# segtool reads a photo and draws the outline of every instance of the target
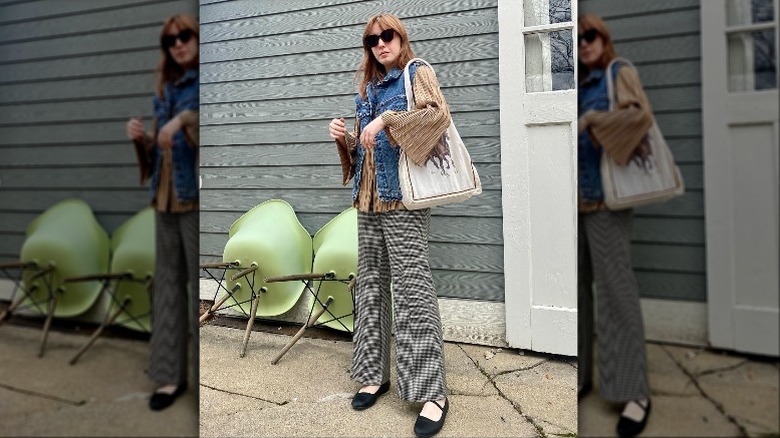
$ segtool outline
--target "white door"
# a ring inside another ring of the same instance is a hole
[[[504,246],[505,298],[507,342],[514,347],[567,355],[577,355],[576,214],[576,39],[576,0],[499,0],[499,53],[502,195]]]
[[[779,355],[778,272],[780,265],[778,206],[780,195],[778,144],[778,77],[777,66],[778,30],[778,0],[709,0],[701,2],[703,139],[707,241],[707,277],[710,341],[713,346],[747,352],[771,355]]]

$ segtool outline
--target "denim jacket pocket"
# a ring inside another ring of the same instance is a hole
[[[360,120],[359,126],[364,126],[369,123],[370,123],[371,119],[371,106],[369,102],[361,100],[357,102],[356,109],[356,117]]]
[[[386,111],[406,111],[408,107],[407,104],[407,100],[405,95],[395,95],[386,100],[382,101],[379,106],[379,112],[380,114]]]

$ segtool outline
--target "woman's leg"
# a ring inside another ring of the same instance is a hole
[[[390,272],[387,253],[378,215],[358,212],[358,263],[357,284],[355,290],[355,305],[353,358],[351,370],[351,378],[365,385],[380,385],[390,380],[390,339],[391,321]]]
[[[398,394],[403,400],[419,402],[445,399],[446,387],[442,330],[437,297],[434,287],[429,263],[428,236],[430,221],[430,209],[410,211],[393,211],[380,215],[392,273],[396,346],[396,359],[398,378]]]
[[[633,212],[629,210],[616,211],[604,211],[587,214],[584,221],[595,281],[597,304],[597,328],[598,356],[601,395],[604,399],[614,402],[622,402],[649,397],[643,320],[641,312],[638,287],[631,263],[630,250],[630,235]]]
[[[582,389],[592,384],[593,370],[593,322],[594,316],[593,311],[593,274],[583,216],[581,213],[578,218],[578,254],[577,265],[578,287],[578,388]]]
[[[178,214],[179,218],[181,237],[183,245],[183,255],[185,263],[182,267],[185,271],[180,275],[186,278],[186,282],[181,285],[185,294],[189,297],[188,307],[187,334],[190,340],[190,366],[193,382],[199,382],[199,326],[198,322],[199,308],[199,211]],[[197,393],[199,385],[195,384],[191,388]],[[187,371],[185,366],[182,371]]]
[[[187,373],[187,353],[188,347],[187,336],[189,320],[189,308],[186,284],[189,279],[186,273],[186,263],[182,245],[180,225],[176,214],[156,212],[156,253],[154,283],[152,295],[152,334],[150,342],[149,378],[163,385],[177,385],[185,382]]]

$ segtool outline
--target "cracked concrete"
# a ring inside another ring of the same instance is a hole
[[[202,437],[221,436],[363,436],[414,436],[412,429],[421,405],[400,400],[395,391],[395,366],[392,367],[391,390],[371,409],[359,412],[351,409],[350,400],[360,386],[349,379],[352,342],[302,338],[275,366],[269,363],[291,337],[253,331],[245,359],[238,358],[244,331],[213,325],[201,327],[201,369],[202,395],[200,417],[200,431]],[[445,427],[437,437],[503,437],[567,435],[576,429],[575,368],[570,360],[526,353],[520,355],[517,350],[449,343],[444,344],[449,397],[451,406]],[[546,382],[534,377],[538,367],[551,376]],[[523,400],[523,393],[536,392],[535,400]],[[560,391],[546,393],[542,386],[548,391],[561,385]],[[493,351],[494,356],[486,360],[485,353]]]
[[[744,357],[700,349],[666,346],[665,351],[674,358],[680,369],[693,379],[699,392],[714,405],[716,409],[738,429],[740,436],[757,436],[778,435],[779,427],[778,393],[779,387],[780,363],[766,359],[750,360]]]
[[[652,411],[643,436],[672,436],[676,437],[695,436],[780,436],[778,396],[780,370],[777,360],[750,357],[733,353],[729,354],[704,349],[648,343],[646,348],[648,359],[648,376],[653,404]],[[598,375],[594,379],[594,389],[579,405],[579,436],[615,437],[615,426],[623,406],[605,402],[598,396]]]
[[[41,358],[36,357],[42,328],[18,326],[10,322],[0,326],[0,426],[0,436],[197,436],[197,392],[190,389],[169,408],[161,412],[153,412],[148,407],[149,396],[156,386],[145,374],[148,358],[148,342],[144,341],[105,337],[100,337],[73,367],[68,364],[69,359],[88,338],[84,334],[54,330],[50,332],[45,355]]]
[[[564,435],[577,433],[577,409],[562,410],[558,407],[559,400],[565,400],[576,399],[576,370],[564,363],[548,360],[527,370],[514,372],[496,377],[496,385],[507,398],[513,401],[526,416],[530,418],[547,434]]]

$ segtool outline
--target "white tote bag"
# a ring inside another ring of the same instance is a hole
[[[452,121],[440,140],[445,143],[447,152],[443,156],[432,157],[422,166],[416,164],[402,150],[399,161],[399,178],[402,194],[402,201],[406,208],[411,210],[427,208],[452,203],[464,201],[482,192],[480,178],[467,150],[455,126]],[[404,70],[405,91],[408,103],[408,111],[415,108],[412,84],[410,78],[409,68],[413,62],[419,61],[432,68],[427,62],[416,57],[408,63]]]
[[[683,194],[685,190],[683,181],[679,169],[675,164],[673,156],[654,118],[653,123],[647,134],[647,142],[650,150],[648,158],[644,163],[639,160],[631,160],[627,165],[622,166],[615,162],[607,153],[603,153],[600,163],[601,178],[605,203],[609,209],[615,210],[631,208],[652,203],[661,202]],[[614,80],[612,76],[612,66],[618,60],[629,65],[634,68],[630,62],[621,58],[616,58],[610,62],[606,70],[608,94],[610,99],[610,111],[617,109],[618,105]]]

